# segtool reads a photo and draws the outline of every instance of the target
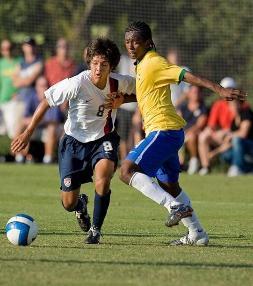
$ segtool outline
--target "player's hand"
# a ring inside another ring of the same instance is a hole
[[[109,94],[108,93],[108,97],[105,101],[104,107],[107,109],[116,109],[120,107],[124,102],[124,94],[121,92],[113,92]]]
[[[11,144],[11,150],[14,154],[21,151],[21,150],[25,149],[25,148],[28,144],[30,140],[31,134],[29,132],[25,131],[23,133],[18,136],[14,139],[13,140]]]
[[[220,91],[220,97],[228,101],[236,100],[245,101],[247,97],[247,93],[244,92],[240,90],[228,88],[222,88]]]

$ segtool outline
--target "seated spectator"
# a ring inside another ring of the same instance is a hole
[[[209,158],[211,159],[215,157],[216,155],[221,154],[221,158],[230,165],[227,175],[230,177],[236,176],[250,172],[253,172],[253,113],[248,104],[237,101],[234,101],[229,103],[234,110],[235,114],[235,117],[232,123],[231,131],[225,137],[222,144],[220,146],[209,153]]]
[[[210,171],[210,162],[209,153],[212,149],[217,147],[221,145],[223,141],[226,136],[230,131],[231,126],[235,116],[234,111],[228,101],[222,100],[217,100],[211,108],[208,120],[207,127],[200,133],[199,138],[199,155],[202,167],[199,172],[200,175],[207,175]],[[235,88],[237,83],[231,78],[227,77],[222,80],[220,84],[225,88]]]
[[[58,107],[53,107],[48,110],[36,131],[32,136],[32,140],[37,141],[42,141],[44,144],[44,152],[43,163],[48,164],[53,162],[55,151],[56,145],[58,141],[61,131],[60,126],[64,119],[63,115]],[[25,114],[22,124],[22,130],[24,130],[29,124],[36,109],[40,102],[44,97],[44,93],[48,88],[48,84],[46,79],[44,76],[40,76],[37,80],[34,92],[30,97],[26,107]],[[16,155],[16,162],[20,163],[25,161],[25,156],[28,161],[32,160],[32,154],[25,154],[27,151],[27,149],[25,153]]]
[[[198,136],[205,126],[207,121],[207,109],[204,103],[202,93],[200,88],[196,86],[191,86],[187,92],[186,97],[187,101],[184,103],[178,106],[178,110],[181,116],[186,120],[187,124],[185,128],[185,149],[189,152],[190,158],[187,172],[192,175],[197,172],[199,168],[198,149]],[[183,164],[185,160],[181,160],[181,164]]]
[[[34,39],[29,37],[25,39],[22,45],[23,58],[13,77],[13,83],[15,87],[19,89],[17,96],[17,100],[19,104],[19,108],[15,111],[15,115],[17,119],[17,122],[22,122],[22,118],[23,118],[27,103],[34,89],[35,82],[38,77],[42,72],[43,68],[43,63],[41,57],[38,56],[37,51],[37,45]],[[20,133],[21,126],[18,126],[17,133]]]
[[[13,56],[13,45],[8,39],[4,39],[1,43],[1,53],[2,57],[0,60],[0,135],[4,135],[7,134],[9,138],[14,138],[17,132],[17,127],[18,123],[17,118],[15,115],[18,109],[18,104],[15,98],[17,94],[17,88],[13,86],[12,77],[20,62],[20,59]]]

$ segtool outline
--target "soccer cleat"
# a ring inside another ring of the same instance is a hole
[[[202,246],[207,246],[209,241],[209,239],[207,233],[204,231],[202,230],[195,233],[195,234],[191,236],[188,234],[184,236],[179,239],[175,240],[170,243],[170,245],[175,246],[183,245]]]
[[[85,243],[88,244],[99,244],[100,242],[101,233],[99,228],[94,226],[93,226],[89,229],[88,234],[87,238],[86,236]]]
[[[81,229],[85,232],[87,232],[90,228],[91,226],[90,217],[87,210],[88,198],[89,197],[84,194],[81,194],[79,197],[83,204],[83,209],[82,207],[81,211],[75,211],[75,214],[79,225]]]
[[[171,206],[171,214],[170,212],[167,222],[164,224],[168,227],[171,227],[179,224],[180,220],[186,217],[192,216],[193,209],[190,206],[182,204],[176,204],[178,205]]]

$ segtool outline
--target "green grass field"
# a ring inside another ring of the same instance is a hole
[[[0,285],[124,285],[202,285],[253,285],[253,176],[248,176],[237,178],[229,178],[218,174],[205,177],[181,175],[181,184],[190,195],[194,206],[210,236],[210,245],[206,247],[184,247],[168,246],[168,242],[184,234],[185,230],[182,225],[169,230],[164,225],[166,210],[152,202],[136,191],[120,183],[116,175],[112,184],[113,193],[109,212],[103,230],[103,239],[101,245],[83,245],[84,234],[79,230],[73,214],[63,210],[59,199],[57,166],[30,165],[24,166],[18,166],[14,164],[1,164],[0,172]],[[20,212],[29,214],[35,218],[39,226],[39,235],[30,247],[16,247],[10,244],[5,235],[5,224],[10,217]],[[91,213],[93,202],[94,192],[92,184],[86,186],[86,190],[90,198],[89,208]]]

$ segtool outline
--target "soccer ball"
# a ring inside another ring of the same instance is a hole
[[[7,237],[10,242],[15,245],[24,246],[26,246],[32,243],[36,238],[38,231],[37,223],[34,220],[31,216],[24,214],[17,214],[17,215],[9,219],[9,220],[6,225],[6,231]]]

